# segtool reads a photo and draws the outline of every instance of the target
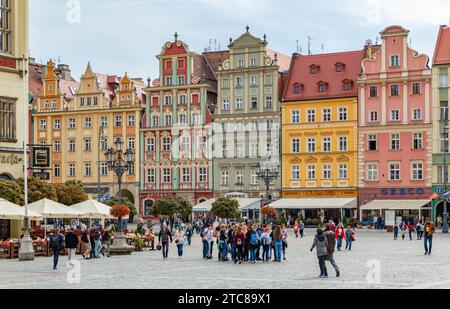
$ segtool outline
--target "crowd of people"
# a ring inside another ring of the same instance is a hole
[[[432,244],[433,236],[436,230],[435,224],[428,217],[424,220],[426,221],[420,220],[416,223],[412,221],[406,222],[402,222],[401,224],[395,223],[393,229],[394,240],[397,240],[400,232],[401,234],[402,240],[405,240],[408,235],[411,242],[413,239],[413,235],[415,232],[417,240],[424,240],[425,255],[431,255],[432,248]]]

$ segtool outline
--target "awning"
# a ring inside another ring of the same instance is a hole
[[[39,214],[43,217],[52,219],[54,218],[58,219],[62,219],[69,218],[67,219],[78,218],[82,218],[85,213],[81,211],[75,209],[71,209],[71,208],[64,205],[48,199],[44,199],[28,205],[29,209]]]
[[[7,220],[23,220],[25,216],[25,208],[17,205],[6,200],[2,199],[0,199],[0,219]],[[28,215],[31,220],[41,220],[42,216],[34,212],[29,210]]]
[[[432,200],[374,200],[360,207],[360,210],[420,210],[431,209],[431,207],[426,207]]]
[[[256,209],[260,209],[261,205],[261,199],[255,198],[234,198],[234,200],[238,201],[239,205],[239,210]],[[193,212],[210,212],[212,208],[212,204],[218,199],[213,198],[208,200],[193,207]]]
[[[278,209],[352,209],[357,208],[357,198],[284,198],[271,203],[271,207]]]
[[[111,218],[111,207],[94,200],[88,200],[86,201],[72,206],[69,208],[85,213],[82,218],[97,219],[106,219]]]

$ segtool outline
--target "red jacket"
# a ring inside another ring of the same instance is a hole
[[[335,233],[335,237],[337,240],[340,236],[342,238],[340,239],[345,239],[345,229],[343,228],[336,228]],[[340,235],[339,236],[339,231],[341,231]]]

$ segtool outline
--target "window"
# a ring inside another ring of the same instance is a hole
[[[399,85],[397,84],[393,84],[395,85],[391,85],[391,96],[399,96]]]
[[[171,182],[171,172],[170,168],[163,168],[162,171],[163,179],[163,183],[167,183],[166,184]]]
[[[166,77],[166,87],[169,87],[173,85],[173,81],[172,77]]]
[[[85,128],[91,128],[92,126],[92,119],[90,117],[86,117],[85,120]]]
[[[189,151],[190,147],[190,138],[186,136],[184,136],[183,138],[182,136],[181,149],[183,151]]]
[[[236,171],[236,185],[243,185],[244,181],[244,175],[243,170],[239,169],[237,170]]]
[[[347,121],[348,119],[348,112],[346,107],[340,107],[339,110],[339,121]]]
[[[70,164],[69,165],[69,173],[68,171],[69,177],[75,177],[76,175],[76,165],[72,163]]]
[[[236,101],[236,110],[242,110],[243,108],[243,100],[240,98],[239,97]]]
[[[82,106],[82,108],[85,104],[85,99],[84,98],[80,98],[80,106]]]
[[[449,119],[448,114],[448,101],[441,101],[440,104],[440,120],[445,121]]]
[[[418,109],[413,109],[413,120],[417,121],[422,120],[422,111],[419,107]]]
[[[293,123],[300,123],[300,111],[298,110],[293,110],[291,113],[292,124]]]
[[[368,150],[371,151],[376,151],[377,149],[377,136],[375,135],[368,135]]]
[[[118,115],[116,115],[115,118],[115,127],[121,127],[122,125],[122,116]]]
[[[348,138],[345,136],[340,136],[339,139],[339,151],[343,151],[342,152],[348,151]]]
[[[253,131],[257,131],[258,129],[258,122],[254,120],[252,120],[251,123],[251,130]]]
[[[92,176],[92,167],[91,163],[85,163],[84,168],[84,176],[88,177],[91,176]]]
[[[291,173],[292,180],[300,180],[300,166],[298,165],[293,165],[292,168],[292,175]]]
[[[200,167],[199,170],[199,182],[204,183],[207,181],[207,168],[205,167]]]
[[[237,77],[236,80],[236,87],[242,87],[243,85],[243,78],[241,77]]]
[[[325,137],[322,139],[323,151],[324,152],[331,152],[331,137]]]
[[[308,110],[307,113],[307,121],[310,123],[312,123],[316,121],[315,112],[315,110]]]
[[[449,149],[448,147],[449,143],[448,139],[443,132],[442,134],[441,132],[441,152],[443,152],[448,153]]]
[[[108,140],[107,138],[103,138],[102,140],[101,138],[100,145],[101,150],[107,150],[108,148]]]
[[[441,74],[439,78],[439,84],[441,88],[444,87],[448,87],[448,75],[446,72],[445,74]]]
[[[108,121],[106,116],[102,116],[101,119],[101,125],[103,128],[107,128],[108,126]]]
[[[181,171],[182,176],[181,177],[183,183],[189,183],[190,181],[190,168],[182,168]]]
[[[127,123],[128,127],[134,127],[135,125],[135,115],[128,115],[128,119]]]
[[[256,58],[251,58],[250,61],[250,66],[252,67],[256,67],[257,66],[257,62]]]
[[[147,183],[155,183],[155,169],[147,169],[147,177],[146,179]]]
[[[419,83],[413,83],[412,86],[412,94],[415,95],[421,94],[421,84]]]
[[[100,166],[100,176],[107,176],[108,174],[108,169],[109,171],[108,164],[106,163],[101,163]]]
[[[49,102],[47,99],[44,104],[44,108],[47,109],[49,109]]]
[[[324,164],[323,167],[323,179],[326,180],[330,180],[331,178],[331,165],[329,164]]]
[[[170,115],[165,115],[165,126],[168,127],[172,125],[172,116]]]
[[[76,150],[76,141],[72,139],[70,140],[69,141],[69,152],[75,152]]]
[[[168,137],[163,137],[162,140],[162,150],[165,151],[170,151],[171,146],[170,143],[170,138]]]
[[[295,84],[294,87],[294,94],[299,95],[297,94],[301,94],[302,88],[302,86],[298,84]]]
[[[314,165],[308,165],[307,168],[307,179],[310,180],[315,180],[316,178],[316,166]]]
[[[61,168],[60,164],[54,164],[54,177],[60,177],[61,175]]]
[[[318,71],[318,66],[314,65],[313,65],[311,66],[310,67],[310,74],[316,74]]]
[[[128,149],[133,150],[135,149],[135,138],[133,137],[129,137],[127,140]]]
[[[325,108],[324,110],[323,108],[322,114],[323,122],[331,122],[331,109],[329,108]]]
[[[273,120],[267,120],[266,123],[266,129],[268,130],[272,130],[273,126]]]
[[[343,82],[343,91],[350,91],[352,87],[352,82],[347,80]]]
[[[265,103],[265,108],[272,108],[272,98],[273,97],[269,96],[267,98],[266,96]]]
[[[172,103],[172,96],[165,96],[165,105],[171,105]]]
[[[205,136],[203,136],[199,138],[198,149],[202,151],[205,151],[207,146],[207,137]]]
[[[390,66],[392,67],[396,67],[400,66],[400,60],[398,55],[392,55],[390,58]]]
[[[186,103],[186,96],[184,95],[180,95],[179,98],[179,104],[181,105],[185,105]]]
[[[348,179],[348,168],[347,164],[343,163],[345,164],[339,164],[339,179]]]
[[[370,111],[369,114],[369,122],[378,122],[378,111]]]
[[[437,166],[437,183],[442,184],[445,182],[444,175],[444,167],[442,166]],[[448,174],[448,167],[447,169],[447,176]],[[447,177],[446,177],[447,179],[449,178]]]
[[[321,83],[318,85],[319,89],[318,91],[321,93],[322,93],[326,92],[327,88],[327,84],[325,83]]]
[[[192,117],[192,122],[194,126],[196,126],[201,124],[201,120],[200,120],[201,118],[199,114],[193,114]]]
[[[237,67],[239,68],[243,68],[244,66],[244,60],[243,59],[239,59],[237,62]]]
[[[378,87],[376,86],[371,86],[369,87],[370,97],[373,98],[378,97]]]
[[[60,140],[54,140],[53,144],[54,148],[54,152],[60,152],[61,148],[60,149],[61,144]]]
[[[11,101],[4,101],[0,99],[0,141],[3,140],[10,141],[16,139],[16,125],[15,104]],[[44,129],[40,126],[40,130],[45,130],[45,123],[44,125]]]
[[[40,120],[40,131],[45,131],[46,129],[46,120]]]
[[[222,88],[227,89],[229,88],[229,79],[223,79],[222,84]]]
[[[84,148],[85,151],[91,151],[92,149],[92,140],[90,138],[86,138],[84,142],[85,147]]]
[[[391,150],[400,150],[400,134],[396,133],[392,134],[391,135]]]
[[[345,65],[341,63],[336,63],[335,66],[335,71],[339,73],[339,72],[343,72],[344,71],[344,67]]]
[[[367,163],[367,180],[370,181],[378,181],[378,163]]]
[[[400,111],[398,110],[391,110],[391,121],[399,121],[400,119]]]
[[[311,153],[315,153],[316,149],[316,139],[314,138],[308,138],[308,152]]]
[[[152,123],[153,127],[158,127],[159,125],[159,117],[157,116],[153,116],[152,119]]]
[[[56,100],[53,100],[52,103],[52,108],[55,109],[57,108],[57,104]]]
[[[229,172],[225,170],[222,170],[221,173],[221,185],[229,185]]]
[[[419,162],[413,162],[412,165],[412,180],[423,180],[423,164]]]
[[[256,170],[252,170],[251,175],[251,184],[253,185],[257,185],[259,184],[259,180],[258,175]]]
[[[59,130],[61,126],[61,120],[59,119],[54,119],[54,130]]]
[[[238,158],[242,158],[244,157],[244,153],[243,144],[239,143],[237,143],[235,147],[236,149],[236,157]]]
[[[185,76],[178,76],[178,85],[180,86],[184,86],[185,84]]]
[[[256,144],[252,143],[250,146],[250,156],[253,157],[258,157],[258,144]]]
[[[400,176],[400,164],[398,163],[390,163],[389,166],[389,180],[391,180],[396,181],[401,179]]]
[[[243,122],[236,122],[236,131],[239,132],[243,132],[244,130],[244,126]]]
[[[258,77],[256,76],[251,76],[251,86],[257,86]]]
[[[222,106],[222,110],[227,111],[229,110],[229,101],[228,99],[224,99],[223,102]]]
[[[293,139],[292,142],[292,152],[295,153],[300,153],[300,140],[298,139]]]
[[[93,99],[93,105],[96,106],[98,105],[98,99],[99,98],[95,97]]]
[[[258,107],[258,98],[256,97],[252,97],[251,100],[251,108],[253,109],[257,109]]]
[[[11,12],[11,0],[5,0],[0,3],[0,52],[10,53],[12,51],[11,46],[12,37],[11,32],[12,15]]]
[[[272,75],[268,74],[266,74],[265,77],[265,85],[272,85],[273,79]]]
[[[147,138],[146,141],[146,151],[149,152],[154,152],[155,150],[155,142],[154,144],[155,139],[153,138]]]
[[[423,134],[421,133],[414,133],[413,136],[413,149],[416,150],[421,150],[423,147]]]

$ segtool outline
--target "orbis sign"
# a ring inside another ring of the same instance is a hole
[[[389,189],[382,189],[381,191],[381,195],[387,196],[394,195],[424,195],[425,193],[424,189],[418,188],[393,188]]]

